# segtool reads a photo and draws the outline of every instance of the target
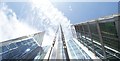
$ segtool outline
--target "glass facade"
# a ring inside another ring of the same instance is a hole
[[[46,45],[48,46],[44,46],[42,47],[43,51],[37,52],[39,53],[35,56],[34,61],[43,61],[43,60],[45,57],[50,47],[50,45]]]
[[[29,37],[25,36],[14,39],[9,40],[7,41],[1,42],[0,49],[0,60],[4,60],[8,59],[6,60],[15,59],[29,59],[33,60],[39,52],[40,55],[43,51],[44,51],[42,47],[38,45],[38,44],[34,38],[33,39],[32,35]],[[42,44],[42,39],[41,42]]]
[[[37,47],[39,46],[35,43],[34,44],[35,40],[34,42],[33,38],[31,38],[29,39],[23,40],[21,41],[8,44],[7,44],[3,46],[2,45],[2,49],[1,56],[2,54],[2,59],[19,59],[17,58],[22,59],[28,59],[26,58],[30,59],[29,58],[33,59],[34,57],[34,55],[33,55],[30,57],[28,57],[28,53],[31,53],[36,49],[40,49],[41,51],[41,47]],[[23,43],[26,42],[28,43]],[[32,42],[29,42],[30,41]],[[29,54],[29,55],[30,55],[31,54]]]
[[[79,59],[91,59],[87,53],[73,40],[70,40],[66,43],[68,43],[68,47],[70,52],[73,59],[77,59],[79,61]]]
[[[67,39],[67,42],[64,36],[64,33],[61,26],[58,29],[55,34],[55,36],[52,45],[46,46],[41,47],[43,36],[41,35],[36,35],[41,33],[37,33],[32,36],[26,37],[28,36],[18,38],[11,40],[3,42],[2,41],[2,45],[0,45],[0,60],[5,59],[31,59],[35,61],[42,61],[47,55],[48,53],[48,61],[53,61],[49,59],[63,59],[61,60],[66,61],[72,58],[72,59],[76,59],[76,61],[93,61],[90,55],[86,54],[89,52],[85,52],[82,48],[77,42],[79,42],[84,45],[84,46],[88,48],[88,51],[90,51],[94,53],[95,55],[101,59],[120,59],[120,26],[120,22],[117,18],[119,17],[111,17],[113,18],[109,18],[100,20],[100,19],[93,21],[80,24],[78,24],[74,25],[75,28],[78,41],[76,42],[74,39],[74,38]]]
[[[112,58],[112,59],[117,57],[112,56],[115,55],[116,56],[117,53],[114,53],[112,50],[114,50],[120,52],[119,50],[119,46],[120,46],[119,44],[120,44],[119,42],[119,38],[118,38],[117,29],[116,29],[116,24],[115,24],[115,21],[110,21],[110,22],[101,22],[101,23],[99,23],[100,29],[101,30],[102,38],[103,38],[103,43],[104,43],[106,50],[106,55],[107,55],[107,58]],[[115,20],[114,18],[113,19],[108,19],[108,20]],[[108,48],[110,48],[108,49]],[[110,50],[109,50],[110,49]]]
[[[98,56],[102,58],[103,58],[103,53],[102,46],[101,46],[98,32],[97,28],[96,24],[97,25],[96,23],[90,23],[88,24],[87,22],[86,24],[78,25],[78,27],[81,27],[79,28],[83,30],[79,30],[79,34],[80,33],[82,34],[77,36],[80,37],[79,41],[83,43],[81,44],[84,44],[87,48],[93,52]],[[78,33],[77,30],[76,33]],[[76,28],[75,27],[75,29],[76,29]],[[84,36],[84,34],[85,34],[85,35]]]
[[[103,41],[105,45],[110,47],[111,48],[118,50],[118,38],[116,29],[115,24],[115,22],[109,22],[105,23],[101,23],[99,24],[101,29],[101,30]]]
[[[78,24],[74,25],[75,29],[76,29],[76,33],[78,33],[80,34],[77,34],[78,40],[89,49],[97,56],[102,59],[106,58],[107,59],[120,59],[120,46],[119,48],[120,44],[120,38],[119,40],[120,36],[119,34],[120,26],[119,28],[120,23],[118,17],[120,16],[115,16],[108,18],[100,19],[93,21],[80,24]],[[105,51],[105,55],[104,53]]]

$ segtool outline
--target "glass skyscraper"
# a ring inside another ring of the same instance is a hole
[[[33,61],[40,61],[46,59],[44,60],[53,61],[53,60],[55,61],[59,59],[65,61],[72,61],[72,59],[75,59],[77,61],[93,61],[93,59],[120,59],[120,21],[119,19],[120,15],[114,15],[105,17],[102,18],[98,18],[98,19],[83,23],[71,25],[72,34],[73,36],[71,39],[67,40],[65,38],[63,30],[62,25],[60,25],[55,33],[55,36],[53,41],[49,41],[53,43],[50,45],[45,46],[41,46],[43,40],[44,32],[41,32],[30,35],[24,36],[17,38],[1,42],[0,49],[0,60],[20,59],[20,60],[25,59],[29,60],[29,59]]]

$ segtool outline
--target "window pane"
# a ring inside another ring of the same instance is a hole
[[[17,46],[21,46],[22,44],[21,43],[23,42],[17,42],[17,44],[16,42]]]
[[[115,22],[107,22],[103,23],[100,23],[100,27],[103,39],[104,44],[109,47],[113,49],[118,50],[118,42],[119,44],[118,40],[116,28],[115,26]]]
[[[104,45],[108,47],[104,47],[106,48],[106,52],[107,58],[110,58],[110,60],[112,56],[113,58],[115,53],[115,55],[119,54],[112,50],[114,50],[119,51],[120,53],[118,46],[119,48],[119,41],[116,29],[115,22],[105,22],[103,23],[98,24],[100,25],[100,27],[102,36]]]
[[[9,50],[6,46],[2,46],[2,52],[5,52]]]
[[[13,44],[15,43],[10,43],[12,44],[8,45],[8,48],[11,49],[17,47]]]

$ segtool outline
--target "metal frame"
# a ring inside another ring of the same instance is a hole
[[[100,30],[99,21],[96,21],[97,25],[98,32],[101,44],[103,50],[104,58],[105,59],[106,59],[106,55],[104,45],[102,35]]]
[[[118,51],[120,51],[120,16],[118,16],[115,20],[116,29],[117,31],[118,41],[119,45],[118,43],[119,47],[118,45]]]
[[[90,38],[91,38],[92,43],[93,47],[94,50],[93,51],[95,55],[95,50],[93,40],[90,28],[89,22],[87,22],[88,29]]]
[[[84,29],[83,24],[82,22],[82,26],[81,26],[83,30],[84,36],[85,34],[85,30]],[[87,40],[86,37],[85,35],[85,39]]]
[[[90,29],[90,24],[96,24],[97,28],[97,30],[99,37],[100,42],[102,50],[100,51],[103,51],[103,58],[101,59],[107,59],[106,53],[107,55],[106,51],[107,51],[103,41],[103,37],[101,31],[100,25],[98,24],[102,23],[111,22],[115,22],[115,26],[117,31],[118,41],[119,39],[118,44],[119,42],[118,46],[119,44],[118,49],[119,53],[120,51],[120,15],[118,14],[119,15],[115,15],[103,18],[99,18],[99,19],[88,22],[83,23],[79,24],[74,25],[76,24],[73,25],[78,27],[75,28],[80,28],[80,26],[81,26],[83,30],[82,29],[83,36],[85,34],[85,30],[83,29],[85,29],[83,25],[87,25],[88,27],[88,31],[89,31],[88,35],[90,36],[91,40],[90,42],[92,42],[93,47],[94,45],[93,49],[94,47],[94,52],[93,53],[97,54],[95,52],[95,48],[93,40],[92,33]],[[79,33],[80,29],[79,29],[75,29],[78,30]],[[84,39],[88,40],[86,38],[86,37],[86,35]],[[114,51],[114,54],[118,53]],[[118,54],[116,55],[120,58],[118,55],[120,54]],[[85,46],[88,48],[90,47]],[[117,18],[116,19],[116,17],[117,17]],[[77,37],[78,37],[78,36],[77,35]],[[84,43],[83,44],[84,46]],[[109,47],[109,46],[108,45],[108,47]],[[110,50],[111,50],[111,49],[110,48]],[[92,51],[92,50],[91,49],[91,51]]]
[[[80,32],[80,27],[78,25],[78,31]],[[79,33],[80,34],[79,37],[79,38],[83,36],[81,35],[83,34]]]

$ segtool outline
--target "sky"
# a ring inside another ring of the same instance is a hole
[[[53,3],[54,6],[64,13],[65,16],[70,19],[71,23],[74,24],[82,22],[89,21],[93,19],[96,19],[101,17],[108,16],[113,14],[117,14],[118,12],[118,2],[56,2],[58,3]]]
[[[114,14],[117,14],[118,12],[118,2],[53,2],[53,4],[52,2],[53,6],[63,13],[70,21],[70,23],[74,24],[82,22],[88,21],[102,17],[107,16]],[[9,7],[13,9],[13,11],[15,11],[18,16],[18,18],[25,17],[26,13],[22,14],[20,13],[24,11],[24,13],[27,8],[27,11],[30,7],[28,6],[30,5],[23,2],[20,3],[7,3]],[[27,7],[24,7],[25,6]]]
[[[79,2],[52,2],[52,3],[48,0],[30,0],[30,2],[4,2],[0,3],[0,40],[1,40],[0,42],[4,40],[8,40],[14,38],[21,37],[19,36],[27,35],[38,32],[39,31],[45,31],[44,41],[44,45],[45,44],[49,43],[50,40],[53,40],[54,36],[54,35],[60,24],[62,25],[62,27],[65,37],[66,41],[67,39],[69,40],[72,36],[71,30],[71,26],[69,25],[73,24],[86,21],[90,21],[89,20],[101,17],[113,14],[116,14],[118,9],[117,4],[118,3],[108,2],[103,2],[99,3],[95,2],[94,3],[90,2],[83,3]],[[7,36],[4,36],[5,35]]]
[[[43,40],[43,45],[46,44],[51,44],[55,35],[56,30],[57,30],[61,23],[62,27],[65,37],[65,39],[68,39],[72,37],[68,35],[72,34],[71,33],[71,32],[70,28],[71,30],[70,21],[67,17],[63,15],[63,13],[53,6],[49,0],[29,0],[29,2],[3,2],[1,3],[0,1],[0,42],[1,42],[11,39],[27,35],[33,34],[38,32],[42,32],[45,31],[45,34]]]
[[[53,2],[53,4],[52,2],[53,6],[63,13],[70,21],[70,23],[74,24],[82,22],[88,21],[102,17],[107,16],[114,14],[117,14],[118,12],[118,2]],[[30,7],[28,6],[30,5],[23,2],[19,2],[21,3],[7,3],[9,7],[13,9],[13,11],[15,11],[18,16],[18,18],[22,18],[20,17],[24,18],[26,14],[25,12],[27,8],[28,11]],[[23,12],[24,10],[24,14],[21,14],[21,12]],[[24,7],[25,6],[27,7]]]

